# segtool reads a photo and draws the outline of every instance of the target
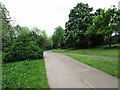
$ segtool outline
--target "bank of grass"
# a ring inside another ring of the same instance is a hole
[[[16,62],[10,63],[4,63],[2,66],[3,71],[2,74],[3,75],[2,78],[3,79],[2,82],[2,87],[5,88],[39,88],[37,89],[42,88],[49,88],[49,86],[47,80],[45,66],[44,61],[42,58],[41,60],[25,61]]]
[[[103,47],[92,48],[86,49],[80,49],[76,50],[72,49],[55,49],[51,50],[54,52],[65,53],[78,54],[92,55],[101,56],[115,57],[117,58],[118,57],[120,57],[120,56],[118,56],[118,48],[113,48],[107,49],[103,48],[108,46],[105,46]]]
[[[2,72],[1,74],[2,70],[2,52],[0,52],[0,90],[2,89],[2,84],[1,86],[2,82]]]
[[[2,61],[2,52],[0,52],[0,58]]]
[[[89,65],[94,67],[107,73],[113,76],[120,78],[120,73],[118,73],[118,69],[120,69],[117,67],[120,67],[120,63],[118,63],[118,60],[112,60],[97,58],[91,58],[84,56],[76,56],[68,54],[65,54],[68,56],[76,60]]]

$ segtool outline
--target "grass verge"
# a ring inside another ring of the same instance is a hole
[[[120,74],[118,73],[119,69],[118,71],[119,68],[117,67],[120,67],[120,63],[118,63],[118,60],[111,60],[105,59],[95,58],[91,58],[83,56],[77,56],[66,54],[68,56],[76,60],[89,65],[94,67],[107,73],[113,76],[120,78]]]
[[[54,49],[51,51],[55,52],[64,53],[79,54],[92,55],[98,56],[102,56],[115,57],[117,58],[118,56],[118,49],[110,49],[96,48],[93,48],[89,49],[81,49],[77,50],[67,49]]]
[[[48,81],[47,83],[46,73],[44,61],[42,58],[41,60],[25,61],[18,62],[8,63],[4,63],[2,66],[3,71],[2,72],[3,76],[2,77],[3,80],[2,85],[3,88],[49,88]]]

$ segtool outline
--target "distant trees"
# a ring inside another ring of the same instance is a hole
[[[43,47],[45,51],[46,50],[52,49],[52,40],[51,39],[53,38],[49,37],[47,36],[49,35],[47,35],[45,30],[44,30],[42,31],[41,32],[40,37],[43,38],[42,49]],[[41,41],[40,39],[39,41]]]
[[[57,28],[56,26],[54,33],[52,37],[53,44],[53,48],[62,48],[63,46],[62,47],[63,41],[62,41],[64,33],[64,29],[60,26],[58,26]]]
[[[32,28],[31,32],[32,30],[31,35],[33,35],[35,39],[35,40],[41,49],[42,48],[43,50],[47,50],[52,48],[52,43],[51,38],[47,36],[46,31],[44,30],[41,31],[41,30],[35,27],[33,28]]]

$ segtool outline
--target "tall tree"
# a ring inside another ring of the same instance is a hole
[[[106,10],[102,10],[100,15],[94,16],[93,23],[88,29],[87,33],[90,35],[94,34],[99,35],[103,35],[105,38],[106,39],[108,40],[109,47],[111,47],[112,41],[111,42],[112,38],[111,40],[112,34],[117,28],[115,27],[118,27],[115,19],[117,15],[116,13],[117,9],[113,6],[114,7],[107,9],[109,10],[104,11]]]
[[[35,40],[41,49],[42,48],[44,50],[46,50],[51,49],[52,43],[50,39],[47,35],[45,30],[42,31],[36,27],[32,28],[30,33],[31,35]]]
[[[9,13],[9,12],[1,2],[0,4],[0,10],[2,13],[1,12],[2,26],[1,30],[2,34],[2,48],[3,50],[11,44],[11,34],[10,29],[11,31],[10,18],[11,20]]]
[[[0,3],[0,8],[1,10],[0,11],[2,11],[1,15],[2,17],[1,16],[2,20],[2,30],[1,28],[2,36],[2,49],[4,49],[9,46],[10,42],[9,38],[10,40],[9,35],[9,33],[8,32],[10,28],[10,19],[9,12],[8,11],[2,3]]]
[[[62,40],[64,32],[64,30],[61,26],[57,26],[59,27],[56,27],[54,33],[52,37],[53,44],[53,48],[62,48]]]
[[[114,31],[117,43],[120,43],[120,10],[118,10],[117,9],[115,18],[114,23],[116,23],[116,26]]]
[[[105,11],[104,9],[99,8],[99,10],[98,8],[94,14],[92,21],[92,24],[87,28],[86,32],[87,38],[88,36],[89,45],[93,46],[97,46],[102,44],[104,39],[104,36],[99,34],[96,34],[96,30],[103,24],[101,23],[100,23],[102,19],[102,16]]]
[[[40,36],[44,43],[42,44],[42,48],[44,48],[44,50],[50,49],[51,48],[51,44],[50,39],[46,33],[46,31],[45,30],[41,31],[41,32]]]
[[[86,46],[87,42],[87,40],[85,34],[87,27],[89,27],[91,23],[92,19],[92,13],[91,13],[93,9],[91,6],[90,8],[88,4],[80,3],[78,3],[74,8],[70,10],[69,18],[68,22],[66,22],[65,26],[66,30],[65,28],[64,42],[66,43],[67,47],[73,47],[82,48]]]

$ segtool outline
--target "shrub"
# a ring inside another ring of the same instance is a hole
[[[43,50],[40,48],[39,47],[37,43],[31,38],[26,36],[27,37],[23,36],[22,37],[18,37],[16,41],[12,43],[12,45],[5,51],[7,51],[3,59],[3,62],[10,62],[17,61],[30,60],[43,58]]]

